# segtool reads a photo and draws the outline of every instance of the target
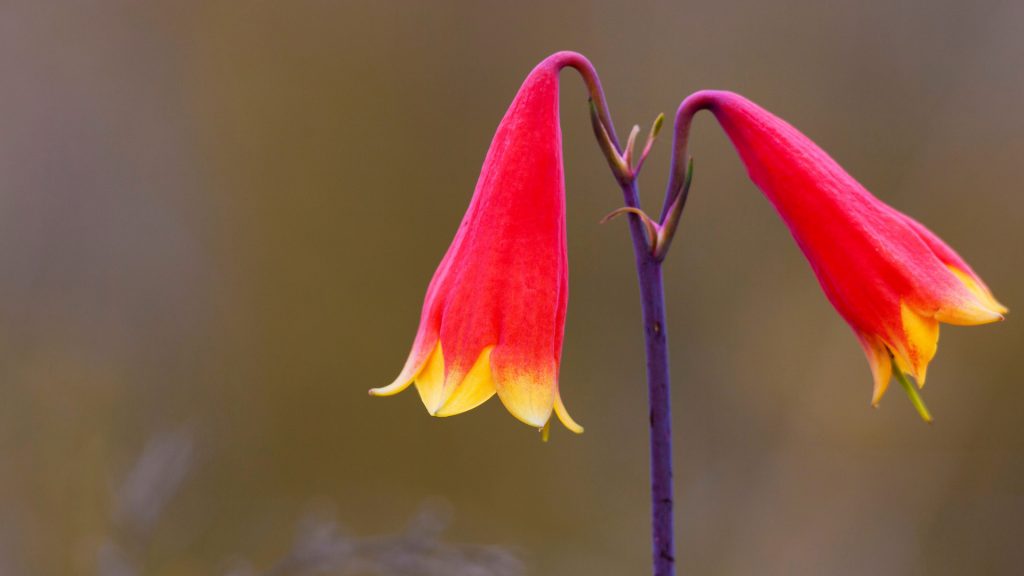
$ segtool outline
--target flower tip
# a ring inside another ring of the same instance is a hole
[[[559,394],[556,396],[554,408],[555,413],[560,422],[569,430],[576,434],[581,434],[584,432],[584,428],[580,425],[569,415]]]
[[[490,356],[494,346],[488,346],[480,353],[469,372],[465,376],[449,374],[443,387],[446,391],[436,399],[437,404],[427,409],[433,416],[442,417],[454,416],[475,408],[490,399],[496,392],[491,371]]]
[[[995,299],[990,290],[976,277],[953,265],[947,265],[949,270],[963,285],[973,298],[969,302],[952,308],[948,310],[940,310],[937,319],[953,324],[968,325],[975,325],[1001,321],[1005,320],[1004,315],[1009,312],[1008,308]]]
[[[502,403],[511,415],[521,422],[535,429],[541,430],[550,419],[553,409],[553,399],[551,393],[540,386],[535,385],[526,380],[506,385],[498,388],[497,393]]]
[[[524,409],[514,409],[505,404],[508,411],[519,421],[535,429],[542,430],[547,424],[551,414],[549,411],[546,415],[540,411],[535,411],[528,408]]]
[[[374,397],[381,397],[392,396],[399,393],[412,384],[412,379],[406,380],[403,376],[388,385],[381,387],[368,389],[369,396]]]
[[[664,113],[659,113],[654,122],[652,126],[651,135],[651,139],[655,138],[660,132],[662,128],[664,123],[665,117]]]
[[[886,367],[884,373],[878,375],[877,379],[875,380],[872,393],[871,404],[873,408],[878,408],[882,399],[888,388],[889,380],[891,377],[891,368]]]
[[[940,321],[955,325],[964,325],[969,326],[986,324],[1004,321],[1007,310],[1000,305],[986,305],[976,301],[949,309],[941,309],[936,313],[935,318]]]

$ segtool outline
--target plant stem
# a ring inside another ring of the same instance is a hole
[[[641,297],[649,402],[653,572],[654,576],[674,576],[673,482],[670,383],[663,281],[661,264],[651,253],[647,232],[640,218],[635,214],[628,214]],[[583,78],[600,119],[617,151],[622,153],[598,76],[590,62],[582,55],[572,52],[559,52],[548,59],[560,68],[571,67],[577,70]],[[624,180],[617,177],[626,207],[639,208],[639,192],[635,178]]]
[[[663,283],[661,263],[656,261],[642,242],[643,236],[631,227],[634,243],[634,251],[640,287],[647,364],[646,369],[648,383],[650,414],[650,445],[653,557],[655,576],[672,576],[674,572],[673,482],[670,383]],[[636,194],[635,185],[629,193]]]

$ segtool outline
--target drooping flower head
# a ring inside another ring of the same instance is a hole
[[[558,379],[568,293],[564,180],[558,107],[561,60],[557,54],[539,64],[526,79],[498,127],[487,154],[470,204],[454,239],[429,284],[414,345],[403,370],[391,385],[369,391],[373,395],[385,396],[398,393],[414,383],[430,415],[450,416],[475,408],[496,393],[507,409],[518,419],[536,428],[545,428],[553,410],[565,426],[578,433],[583,429],[570,418],[560,399]]]
[[[702,108],[711,111],[730,138],[753,180],[778,211],[811,265],[828,299],[853,329],[867,355],[874,378],[873,404],[878,405],[896,368],[898,377],[908,373],[923,387],[928,365],[936,352],[940,322],[961,325],[975,325],[1001,320],[1008,310],[996,301],[982,279],[948,245],[919,223],[875,198],[817,145],[786,122],[739,95],[721,91],[701,91],[689,97],[680,107],[679,118],[684,137],[693,114]]]

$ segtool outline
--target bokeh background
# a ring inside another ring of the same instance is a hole
[[[547,445],[493,401],[456,419],[430,419],[411,390],[392,399],[370,399],[365,390],[390,381],[406,358],[427,282],[462,217],[493,131],[526,72],[553,50],[576,49],[590,57],[602,75],[620,133],[672,110],[685,95],[700,88],[736,89],[787,119],[819,142],[879,197],[926,223],[960,251],[1012,310],[1024,305],[1024,197],[1019,170],[1024,152],[1024,4],[1013,1],[820,2],[799,0],[706,2],[66,1],[13,1],[0,11],[0,575],[287,573],[296,549],[398,537],[426,502],[451,514],[443,544],[459,559],[490,550],[474,574],[645,574],[649,565],[645,388],[637,292],[626,225],[596,223],[622,201],[590,132],[584,89],[571,72],[563,75],[562,117],[568,190],[571,294],[562,377],[563,397],[588,432],[578,438],[556,426]],[[925,395],[937,423],[924,426],[898,387],[873,411],[869,370],[853,335],[827,303],[801,254],[709,116],[695,125],[696,184],[666,271],[676,430],[678,554],[681,574],[1004,575],[1024,573],[1024,387],[1020,386],[1024,326],[1018,318],[980,328],[945,327]],[[667,166],[667,141],[655,148],[641,183],[647,208],[658,209]],[[324,562],[324,573],[372,574],[373,563],[340,568]],[[299,543],[313,516],[313,542]]]

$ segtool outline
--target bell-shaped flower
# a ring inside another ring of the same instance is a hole
[[[877,406],[894,374],[904,384],[909,374],[923,387],[928,365],[936,352],[940,322],[959,325],[976,325],[1001,320],[1007,309],[996,301],[980,277],[947,245],[924,226],[874,197],[814,142],[787,123],[738,94],[720,91],[701,91],[689,97],[680,107],[679,118],[684,138],[693,114],[702,108],[712,112],[729,137],[755,183],[775,207],[808,260],[830,302],[854,330],[868,358],[874,378],[873,404]]]
[[[553,57],[542,62],[529,74],[499,125],[485,159],[472,199],[453,241],[429,284],[412,350],[400,375],[388,386],[371,390],[371,395],[386,396],[395,394],[414,384],[429,414],[442,417],[456,415],[478,406],[495,394],[515,417],[531,426],[545,430],[553,410],[564,425],[579,434],[583,429],[570,418],[561,400],[558,383],[568,292],[564,179],[559,118],[559,71],[563,64]]]

